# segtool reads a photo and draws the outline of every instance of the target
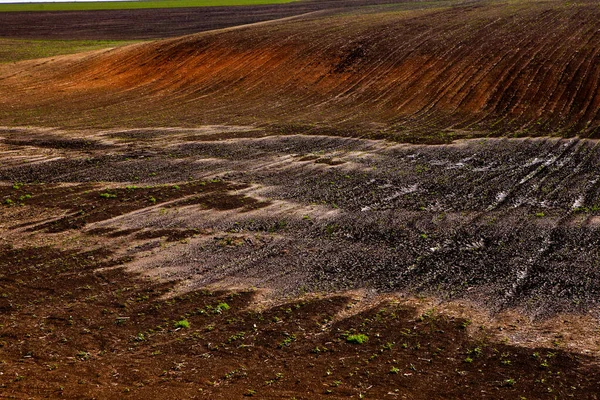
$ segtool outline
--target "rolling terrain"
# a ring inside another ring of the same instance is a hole
[[[303,2],[274,6],[311,10],[251,24],[227,7],[219,10],[231,17],[228,28],[74,54],[0,64],[0,398],[194,398],[551,399],[560,398],[597,399],[600,392],[599,276],[600,198],[600,9],[597,1],[551,1]],[[73,40],[88,36],[70,28],[59,33]],[[180,31],[166,27],[153,37],[170,37]],[[136,39],[136,27],[118,39]],[[222,27],[210,17],[203,26]]]
[[[215,2],[224,3],[218,0],[160,1],[69,3],[0,4],[0,37],[7,38],[64,40],[72,39],[105,40],[136,40],[165,38],[271,20],[314,12],[334,9],[339,10],[379,4],[408,3],[412,1],[382,0],[326,0],[304,1],[270,0],[231,0],[230,5],[214,6]],[[98,4],[109,9],[93,10]]]
[[[599,30],[600,10],[596,1],[567,4],[552,2],[480,3],[443,7],[400,5],[398,10],[373,8],[371,12],[352,12],[337,16],[309,17],[126,47],[87,56],[1,69],[2,110],[0,121],[5,124],[42,124],[48,126],[165,126],[221,123],[299,125],[321,125],[365,135],[381,132],[386,137],[403,141],[419,140],[444,141],[465,137],[512,135],[538,135],[596,137],[599,128],[600,80]]]

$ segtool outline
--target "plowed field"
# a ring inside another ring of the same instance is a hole
[[[437,8],[402,5],[395,7],[331,16],[315,16],[214,33],[201,34],[70,58],[57,58],[54,62],[28,63],[0,69],[3,112],[0,119],[4,123],[74,126],[144,126],[224,123],[317,124],[360,131],[360,135],[377,134],[408,141],[446,141],[454,138],[505,135],[597,136],[600,122],[600,21],[600,8],[595,0],[566,6],[559,2],[529,2],[507,5],[490,2]]]
[[[600,392],[600,248],[600,7],[596,1],[549,1],[408,2],[383,5],[344,2],[341,8],[241,27],[232,13],[229,28],[111,49],[0,65],[0,398],[206,398],[537,399],[597,399]],[[324,3],[302,2],[281,7],[325,7]]]

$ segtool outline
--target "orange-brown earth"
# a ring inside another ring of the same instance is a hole
[[[561,2],[545,1],[504,3],[486,1],[437,7],[408,5],[328,16],[315,16],[225,31],[210,32],[86,55],[2,67],[0,87],[2,113],[0,121],[5,124],[35,124],[69,126],[122,126],[190,125],[202,123],[293,124],[283,130],[315,124],[358,130],[360,135],[384,131],[387,136],[404,140],[433,136],[466,137],[511,134],[597,137],[600,129],[600,7],[596,1]]]
[[[0,66],[0,184],[0,398],[368,398],[432,399],[436,398],[597,399],[600,392],[600,269],[600,151],[596,137],[600,132],[600,8],[597,2],[519,1],[450,1],[391,5],[325,13],[88,53]],[[570,138],[512,138],[547,135]]]

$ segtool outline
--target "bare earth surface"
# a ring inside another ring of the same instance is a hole
[[[492,136],[535,136],[539,135],[597,137],[600,129],[600,5],[595,0],[566,5],[554,1],[517,3],[480,2],[433,7],[428,3],[410,3],[335,14],[318,15],[123,47],[96,53],[0,66],[0,123],[7,125],[27,125],[73,127],[119,127],[194,126],[212,124],[271,125],[286,133],[329,128],[323,133],[423,143],[446,143],[455,139]]]
[[[597,143],[574,139],[474,140],[441,146],[394,145],[380,141],[302,135],[272,136],[257,128],[208,126],[196,129],[151,129],[74,132],[19,128],[1,130],[2,226],[2,308],[5,318],[2,328],[2,388],[12,396],[35,396],[165,398],[189,397],[224,398],[253,394],[260,398],[317,398],[321,396],[381,398],[505,398],[509,396],[594,398],[598,392],[597,269],[598,216]],[[370,337],[366,344],[347,343],[347,335],[357,333]],[[175,328],[175,322],[187,318],[191,328]],[[214,308],[225,302],[231,309]]]
[[[271,20],[318,11],[350,8],[367,5],[410,2],[405,0],[310,0],[284,4],[249,6],[207,7],[128,10],[80,11],[32,12],[0,12],[0,37],[39,39],[105,39],[114,40],[153,39],[179,36],[187,34]]]
[[[595,1],[468,2],[452,1],[354,7],[364,3],[305,2],[271,9],[274,13],[329,9],[294,18],[92,52],[0,65],[0,398],[273,399],[367,398],[376,399],[598,399],[600,391],[600,248],[600,8]],[[168,36],[185,32],[140,23],[139,37]],[[234,26],[258,15],[239,13],[227,20]],[[206,30],[223,26],[214,16],[201,21]],[[106,35],[119,31],[118,19],[107,20]],[[199,30],[196,20],[180,28]],[[87,35],[71,26],[71,35]]]

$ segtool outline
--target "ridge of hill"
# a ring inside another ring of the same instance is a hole
[[[383,131],[389,137],[407,140],[434,135],[451,138],[496,135],[547,135],[597,137],[600,133],[600,6],[594,2],[580,2],[567,5],[554,1],[503,4],[492,2],[404,11],[374,9],[334,16],[313,16],[141,44],[88,55],[23,64],[3,72],[0,87],[4,111],[0,116],[2,124],[25,123],[71,126],[93,125],[106,126],[126,125],[131,126],[213,123],[256,123],[303,127],[320,124],[347,131],[351,127],[368,133]]]

